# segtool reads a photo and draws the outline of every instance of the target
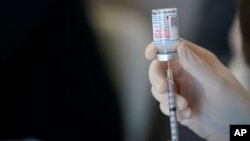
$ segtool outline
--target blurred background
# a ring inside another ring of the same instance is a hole
[[[147,74],[148,72],[148,66],[150,62],[145,60],[144,53],[145,48],[152,40],[151,15],[151,10],[161,8],[177,7],[179,11],[180,36],[202,46],[216,54],[221,61],[226,65],[229,63],[231,55],[230,48],[228,44],[228,34],[235,15],[236,6],[234,0],[221,1],[215,0],[188,0],[190,1],[180,0],[176,1],[172,0],[100,0],[91,0],[89,3],[89,18],[92,26],[100,42],[102,56],[108,66],[110,74],[118,92],[123,115],[123,124],[125,128],[125,141],[162,141],[170,138],[169,123],[169,118],[160,113],[158,103],[153,98],[150,93],[150,86]],[[180,137],[182,141],[202,141],[202,139],[196,136],[193,132],[186,128],[181,126],[180,131]]]

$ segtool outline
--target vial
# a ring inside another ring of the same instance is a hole
[[[179,43],[179,32],[178,17],[178,13],[177,8],[167,8],[163,9],[156,9],[152,10],[152,20],[153,36],[153,40],[154,46],[158,48],[157,59],[160,61],[169,61],[178,59],[178,55],[175,49],[175,48]]]

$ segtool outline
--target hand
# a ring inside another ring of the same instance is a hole
[[[171,61],[176,89],[176,96],[177,117],[179,122],[183,125],[188,127],[201,137],[210,141],[229,141],[229,124],[250,124],[250,97],[248,93],[222,63],[218,60],[214,54],[188,41],[182,40],[180,44],[177,47],[177,51],[180,59],[176,61]],[[146,59],[153,60],[149,68],[149,78],[152,85],[151,90],[155,99],[160,102],[160,109],[164,114],[169,115],[168,111],[167,90],[166,71],[167,67],[166,62],[158,62],[155,58],[158,49],[151,44],[146,49]]]

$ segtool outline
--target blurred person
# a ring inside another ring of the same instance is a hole
[[[214,54],[186,40],[182,40],[180,44],[177,47],[177,51],[179,55],[179,61],[172,62],[174,76],[177,87],[176,92],[176,103],[178,111],[178,119],[181,124],[193,130],[196,134],[209,141],[225,141],[229,140],[229,124],[250,124],[250,97],[249,93],[232,74],[217,58]],[[160,103],[160,109],[168,116],[168,105],[166,101],[167,97],[167,84],[165,76],[166,64],[155,60],[151,64],[149,70],[149,76],[152,87],[152,94]],[[242,36],[243,55],[248,65],[249,65],[249,40],[250,42],[249,29],[250,3],[246,0],[241,0],[239,3],[239,13]],[[146,50],[146,57],[151,60],[155,58],[157,50],[151,43]]]
[[[69,140],[87,140],[98,141],[102,140],[119,141],[123,139],[120,110],[115,91],[109,78],[107,70],[99,53],[96,39],[86,17],[87,13],[84,1],[80,0],[37,0],[39,1],[27,0],[21,1],[17,0],[0,2],[1,15],[0,32],[0,62],[1,70],[0,109],[1,113],[0,128],[0,140]]]

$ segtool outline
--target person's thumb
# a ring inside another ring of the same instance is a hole
[[[205,85],[208,83],[212,83],[216,81],[218,81],[218,76],[215,71],[216,71],[215,69],[210,66],[211,62],[207,62],[204,60],[209,60],[208,56],[210,55],[208,54],[204,54],[204,51],[203,53],[205,58],[206,55],[206,59],[203,59],[197,55],[189,48],[189,44],[183,42],[177,47],[177,51],[179,56],[179,62],[183,69],[187,71],[190,75],[200,82]],[[210,59],[210,61],[213,60],[212,55]],[[192,48],[194,48],[193,46]]]

